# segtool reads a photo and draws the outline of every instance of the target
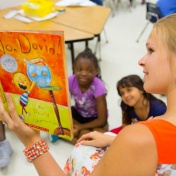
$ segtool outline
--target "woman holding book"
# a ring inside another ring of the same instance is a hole
[[[161,175],[165,168],[161,164],[167,165],[165,164],[174,165],[176,162],[176,154],[175,150],[176,142],[176,69],[176,13],[159,20],[154,26],[150,34],[146,44],[147,52],[141,60],[140,58],[139,65],[143,67],[144,79],[144,89],[148,92],[156,94],[164,94],[167,98],[167,108],[166,113],[153,119],[147,121],[135,123],[134,125],[129,125],[119,133],[105,154],[96,166],[94,170],[88,175],[95,176],[123,176],[127,175],[132,176],[153,176],[157,173]],[[27,157],[34,165],[40,176],[67,176],[53,158],[48,150],[48,147],[45,141],[41,139],[39,132],[25,125],[19,118],[10,95],[7,93],[7,98],[10,114],[7,113],[0,98],[0,115],[10,130],[12,130],[19,138],[26,148],[24,152]],[[95,140],[94,132],[87,134],[85,140]],[[173,176],[172,168],[170,166],[171,172],[170,172]],[[83,167],[82,172],[83,171],[87,170]],[[38,154],[38,147],[40,151]],[[105,142],[101,140],[100,142]]]

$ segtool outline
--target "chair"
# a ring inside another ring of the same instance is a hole
[[[105,6],[109,6],[111,9],[112,17],[116,16],[115,15],[116,8],[119,2],[119,0],[103,0],[104,2],[104,4]]]
[[[102,6],[103,5],[103,1],[101,0],[89,0],[96,4]]]
[[[99,35],[95,35],[96,38],[97,36],[97,40],[94,53],[95,54],[96,54],[98,50],[99,54],[99,61],[101,61],[101,36],[100,35],[102,34],[97,34]],[[105,29],[103,29],[103,30],[105,37],[106,43],[108,43],[108,41]]]
[[[147,27],[149,23],[154,23],[158,21],[161,17],[161,13],[159,7],[155,6],[157,5],[149,2],[147,2],[146,5],[146,18],[148,21],[145,26],[143,30],[141,32],[136,42],[138,43],[140,39]]]

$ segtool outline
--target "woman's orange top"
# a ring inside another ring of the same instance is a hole
[[[169,122],[164,120],[158,119],[154,119],[152,120],[151,120],[143,122],[138,122],[141,124],[145,125],[149,128],[155,139],[157,148],[158,156],[158,164],[175,164],[176,162],[176,126]]]

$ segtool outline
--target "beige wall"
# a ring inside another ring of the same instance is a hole
[[[0,0],[0,10],[7,8],[14,7],[20,5],[20,4],[25,2],[28,0]]]

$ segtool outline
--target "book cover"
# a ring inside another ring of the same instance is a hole
[[[5,96],[3,95],[3,91],[11,94],[18,114],[25,124],[33,128],[71,140],[73,138],[72,121],[70,107],[68,83],[67,71],[65,53],[64,35],[62,31],[56,32],[50,32],[42,31],[44,32],[20,31],[0,31],[0,94],[3,99],[4,103],[6,103]]]

